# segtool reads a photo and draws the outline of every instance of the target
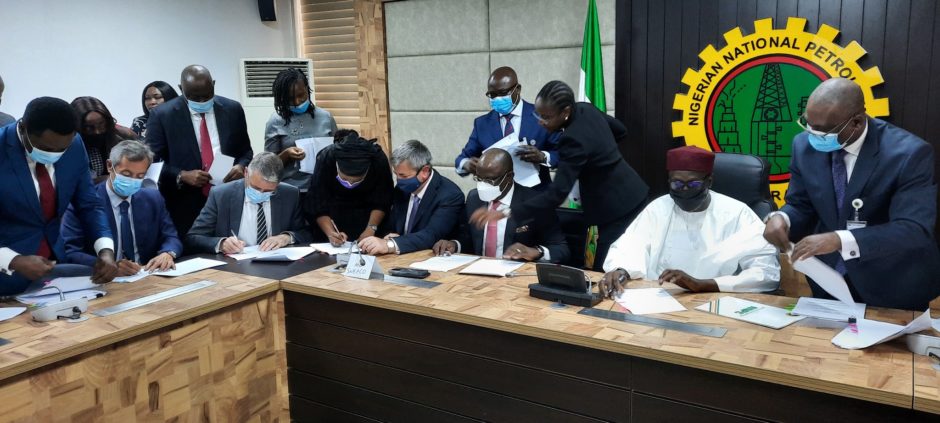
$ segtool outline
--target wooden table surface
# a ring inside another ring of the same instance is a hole
[[[209,269],[184,276],[173,278],[151,276],[130,284],[111,283],[103,286],[109,295],[89,302],[88,320],[74,324],[63,320],[40,323],[32,320],[28,310],[15,318],[0,323],[0,337],[12,342],[0,347],[0,381],[22,373],[193,318],[254,298],[277,291],[279,287],[279,281]],[[90,312],[202,280],[210,280],[217,284],[199,290],[105,317],[98,317]],[[3,302],[0,306],[22,306],[15,302]]]
[[[893,342],[862,350],[845,350],[832,345],[831,340],[841,328],[815,327],[805,320],[780,330],[776,330],[690,309],[703,303],[728,294],[695,294],[674,292],[678,300],[691,310],[654,316],[675,321],[720,326],[729,330],[723,338],[715,338],[580,315],[580,307],[551,308],[551,303],[528,296],[527,286],[537,280],[534,276],[500,278],[457,274],[458,269],[447,273],[433,272],[427,280],[441,282],[440,286],[428,289],[391,284],[380,281],[345,278],[328,267],[281,281],[281,289],[463,323],[748,378],[911,409],[914,393],[913,356],[902,343]],[[868,308],[867,317],[902,324],[913,319],[913,313],[908,311]],[[379,259],[383,268],[404,267],[431,256],[429,250],[401,256],[386,256]],[[739,297],[783,307],[796,302],[793,298],[756,294],[732,294]],[[923,391],[937,393],[937,380],[924,383]],[[612,300],[606,300],[595,307],[606,310],[615,305]],[[519,272],[534,272],[534,265],[526,264]],[[653,284],[649,282],[633,282],[630,288]],[[590,273],[595,282],[601,274]]]
[[[933,413],[940,414],[940,369],[933,366],[934,361],[929,357],[914,354],[914,400],[913,404],[915,409]],[[940,318],[940,309],[934,308],[931,313],[932,318]],[[934,330],[923,332],[923,334],[940,337],[940,332]]]

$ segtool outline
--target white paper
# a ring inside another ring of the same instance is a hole
[[[114,278],[113,282],[120,283],[132,283],[144,278],[150,275],[148,271],[141,269],[137,274],[129,276],[123,277],[118,277]]]
[[[49,303],[53,303],[62,301],[57,291],[55,294],[32,296],[20,296],[16,297],[16,300],[23,304],[32,305],[37,305]],[[80,298],[85,298],[91,300],[107,295],[107,291],[87,289],[85,290],[72,291],[64,294],[65,300],[70,300]]]
[[[176,263],[176,269],[163,272],[154,272],[153,275],[172,277],[182,276],[191,273],[214,267],[226,265],[226,262],[202,258],[194,258],[186,261]]]
[[[343,275],[360,279],[369,279],[373,273],[384,274],[384,272],[374,256],[362,254],[356,254],[351,256]]]
[[[508,274],[516,270],[525,264],[521,262],[507,260],[493,259],[479,259],[460,271],[459,274],[469,274],[504,277]]]
[[[350,252],[350,247],[352,247],[352,252],[357,252],[359,247],[350,241],[346,241],[342,246],[336,247],[329,243],[314,243],[309,245],[316,250],[330,255],[345,254]]]
[[[264,253],[260,251],[260,246],[255,245],[253,246],[248,246],[244,247],[241,253],[226,255],[229,257],[239,261],[250,259]]]
[[[57,278],[47,282],[33,283],[19,296],[24,297],[29,297],[49,295],[53,294],[58,295],[59,291],[51,287],[58,287],[63,293],[98,288],[97,284],[93,283],[90,276],[80,276],[78,277],[67,277]]]
[[[503,149],[509,153],[513,161],[514,181],[526,187],[532,187],[540,183],[539,170],[535,164],[522,160],[516,155],[519,147],[527,145],[526,140],[519,140],[517,134],[513,133],[496,142],[483,152],[495,148]]]
[[[864,318],[865,314],[866,305],[861,303],[855,303],[848,305],[842,302],[834,300],[805,297],[801,297],[794,308],[790,313],[809,317],[847,322],[849,318],[854,317],[858,319]]]
[[[789,314],[786,309],[771,306],[735,297],[728,296],[722,297],[715,301],[702,304],[694,309],[702,311],[775,329],[780,329],[805,318],[805,316],[794,316]]]
[[[626,309],[631,313],[636,315],[662,313],[674,312],[687,310],[684,306],[675,299],[669,292],[662,288],[641,288],[639,289],[625,289],[621,295],[616,298],[617,303]]]
[[[811,257],[793,262],[793,268],[809,277],[828,293],[835,298],[847,305],[852,306],[855,302],[847,285],[843,277],[836,271],[815,257]]]
[[[0,321],[5,321],[17,316],[25,311],[27,307],[5,307],[0,309]]]
[[[142,185],[143,188],[157,188],[158,186],[161,172],[165,162],[157,162],[151,164],[144,178]]]
[[[312,247],[287,247],[265,252],[263,252],[251,260],[255,261],[297,261],[317,251]]]
[[[211,176],[210,184],[217,186],[223,184],[224,179],[232,169],[234,165],[234,158],[223,154],[218,150],[214,150],[214,157],[213,162],[208,172]]]
[[[831,340],[833,344],[842,348],[849,349],[861,349],[892,340],[902,335],[915,333],[931,328],[930,310],[929,309],[905,326],[878,321],[859,319],[856,324],[857,331],[853,332],[849,326],[844,329]]]
[[[446,272],[465,265],[475,261],[480,258],[478,256],[464,255],[452,255],[448,256],[437,256],[423,261],[412,263],[410,267],[424,270]]]
[[[332,144],[334,140],[332,137],[314,137],[295,140],[295,146],[302,149],[304,151],[305,155],[304,159],[300,161],[300,166],[299,171],[305,173],[313,174],[315,169],[316,159],[318,153],[324,148]]]

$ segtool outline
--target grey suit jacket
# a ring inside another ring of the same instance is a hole
[[[189,231],[184,241],[191,253],[215,253],[216,247],[222,239],[239,230],[245,198],[245,181],[241,179],[215,187],[211,190],[205,206]],[[298,189],[285,183],[279,183],[275,194],[271,199],[271,220],[269,224],[272,234],[292,233],[296,244],[309,243],[312,237],[305,224],[301,214]]]

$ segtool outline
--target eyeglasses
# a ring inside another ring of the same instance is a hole
[[[497,186],[502,183],[502,182],[508,174],[507,172],[505,175],[504,173],[501,177],[490,179],[482,178],[476,175],[472,178],[477,182],[484,182],[491,185],[496,186]]]
[[[836,134],[841,133],[852,119],[856,117],[859,113],[863,113],[864,111],[851,115],[848,119],[837,125],[830,131],[821,131],[813,129],[811,125],[809,125],[804,112],[796,121],[797,125],[801,127],[805,131],[816,135],[823,136],[830,134]]]
[[[679,191],[686,188],[693,190],[701,188],[705,184],[705,180],[692,180],[688,181],[676,180],[670,180],[669,183],[671,189],[675,191]]]
[[[513,87],[506,90],[499,91],[493,92],[487,92],[486,91],[485,96],[491,99],[499,97],[501,97],[509,95],[516,90],[519,86],[518,83],[517,85]]]

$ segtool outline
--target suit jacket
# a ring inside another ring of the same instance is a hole
[[[624,160],[616,143],[627,136],[625,125],[590,104],[581,102],[576,104],[569,119],[570,123],[562,133],[558,146],[559,162],[554,181],[546,191],[517,206],[513,205],[511,211],[521,219],[533,218],[536,214],[552,211],[565,200],[576,182],[580,180],[580,192],[585,222],[589,225],[603,225],[629,215],[646,201],[649,189],[647,185]]]
[[[190,111],[185,98],[180,96],[163,104],[152,110],[147,126],[147,141],[156,156],[156,160],[165,162],[160,178],[160,189],[166,200],[171,217],[180,233],[186,233],[204,205],[206,200],[201,189],[186,185],[177,186],[177,177],[181,171],[202,169],[202,162],[197,135],[194,130]],[[214,111],[220,146],[222,154],[235,158],[233,165],[238,164],[247,166],[253,157],[243,107],[236,101],[217,95],[214,99]]]
[[[131,197],[131,213],[133,220],[135,247],[141,263],[145,264],[160,253],[170,251],[178,256],[182,256],[182,244],[167,211],[164,200],[156,189],[143,189]],[[66,262],[92,266],[96,259],[93,247],[94,237],[85,237],[83,229],[73,207],[69,207],[64,216],[61,231],[65,244]],[[107,181],[97,185],[96,190],[98,200],[108,220],[111,233],[117,236],[118,231],[107,188]],[[114,245],[117,249],[117,239]]]
[[[455,167],[459,167],[461,160],[473,157],[480,157],[483,151],[504,137],[500,122],[501,116],[495,111],[491,111],[474,119],[472,131],[468,141],[455,161]],[[535,146],[540,150],[550,152],[550,163],[552,167],[557,166],[559,158],[556,149],[559,134],[552,134],[540,125],[534,115],[534,105],[522,100],[521,128],[516,128],[520,139],[525,138],[536,142]],[[541,183],[537,186],[540,190],[552,182],[548,167],[539,165]]]
[[[386,232],[393,232],[401,235],[395,239],[401,254],[432,248],[436,241],[445,238],[449,239],[456,235],[460,218],[463,216],[464,200],[463,193],[457,185],[434,170],[433,176],[427,187],[419,206],[411,233],[405,235],[405,225],[411,195],[396,188],[393,193],[393,198],[390,218],[385,219]]]
[[[533,248],[538,245],[548,248],[551,263],[564,263],[569,259],[570,253],[563,230],[556,214],[553,211],[549,213],[540,213],[525,221],[519,221],[515,215],[511,215],[507,220],[503,241],[504,249],[517,242]],[[461,226],[461,236],[460,241],[467,254],[483,255],[484,230],[468,223],[471,214],[481,207],[487,207],[488,203],[483,201],[479,198],[476,188],[467,195],[464,219]],[[535,190],[515,183],[510,207],[525,202],[539,193]]]
[[[911,133],[878,119],[869,119],[867,134],[845,193],[842,213],[838,213],[831,173],[831,153],[819,152],[810,146],[805,132],[794,137],[790,167],[791,179],[783,210],[790,219],[790,239],[795,242],[809,235],[846,229],[846,222],[855,211],[850,202],[860,198],[864,203],[860,210],[860,220],[867,221],[867,227],[851,231],[859,246],[859,258],[845,261],[849,285],[856,300],[872,306],[924,310],[929,302],[940,293],[940,257],[933,233],[936,216],[937,185],[934,181],[934,156],[932,147]],[[840,252],[818,257],[831,267],[835,265]],[[824,291],[811,281],[814,295],[825,296]]]
[[[245,180],[235,180],[212,189],[206,204],[187,235],[185,242],[193,252],[204,253],[215,253],[215,249],[221,239],[231,236],[231,232],[239,233],[245,198]],[[311,237],[302,217],[300,208],[299,191],[296,187],[283,183],[279,183],[275,195],[271,197],[271,216],[268,224],[273,235],[289,232],[294,236],[295,244],[310,243]]]
[[[4,183],[0,185],[0,247],[6,247],[24,255],[32,255],[37,252],[42,238],[46,238],[55,257],[62,259],[66,257],[63,241],[60,236],[61,218],[70,205],[74,208],[76,216],[91,238],[112,237],[104,212],[95,193],[88,170],[89,164],[82,140],[77,134],[71,145],[55,165],[56,211],[55,217],[48,222],[43,219],[39,200],[27,162],[25,149],[18,139],[15,123],[0,129],[0,174],[4,175]],[[25,289],[29,282],[16,273],[10,275],[0,274],[0,295],[16,294]]]

